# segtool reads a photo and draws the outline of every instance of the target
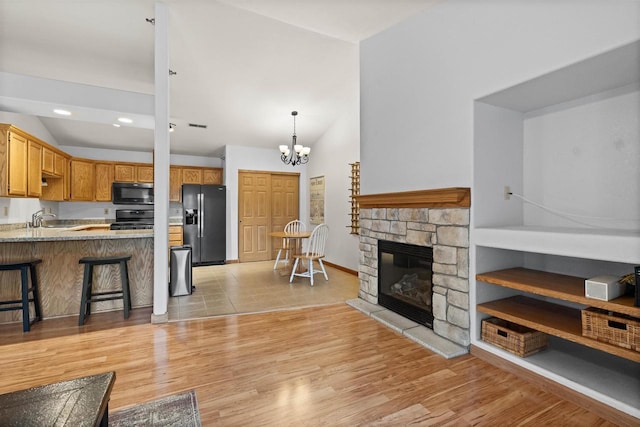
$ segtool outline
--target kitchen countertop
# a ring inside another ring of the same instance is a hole
[[[20,242],[43,241],[87,240],[126,239],[153,238],[153,230],[110,230],[103,224],[85,224],[87,225],[72,227],[50,228],[43,227],[35,228],[22,228],[10,230],[4,230],[0,231],[0,242]]]

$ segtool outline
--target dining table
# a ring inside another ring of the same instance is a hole
[[[309,238],[311,235],[311,231],[298,231],[294,232],[280,231],[270,232],[271,237],[279,238],[288,240],[287,245],[290,249],[290,253],[288,258],[287,267],[284,269],[279,269],[281,275],[289,275],[293,267],[293,253],[302,253],[302,245],[303,239]],[[301,271],[301,263],[299,263],[298,270]]]

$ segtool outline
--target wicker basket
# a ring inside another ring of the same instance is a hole
[[[482,340],[513,353],[521,357],[526,357],[545,349],[548,343],[548,338],[547,334],[498,318],[491,318],[482,320]]]
[[[600,341],[605,342],[636,351],[640,351],[640,319],[626,315],[612,312],[594,307],[590,307],[582,310],[582,335]]]

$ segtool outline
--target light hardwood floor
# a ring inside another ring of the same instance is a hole
[[[606,426],[611,424],[587,411],[470,355],[447,361],[343,303],[306,308],[206,318],[155,325],[149,323],[151,309],[136,309],[125,322],[121,312],[92,314],[86,326],[78,327],[76,317],[47,320],[35,325],[30,333],[23,334],[18,324],[0,326],[0,393],[111,370],[116,371],[116,382],[111,396],[110,411],[189,389],[196,390],[203,425],[240,426],[322,426],[477,425],[496,426],[515,425],[544,426],[549,425]]]

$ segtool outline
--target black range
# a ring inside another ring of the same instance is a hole
[[[153,229],[154,219],[154,209],[118,209],[116,212],[116,221],[110,225],[110,230],[128,230],[149,229]]]

